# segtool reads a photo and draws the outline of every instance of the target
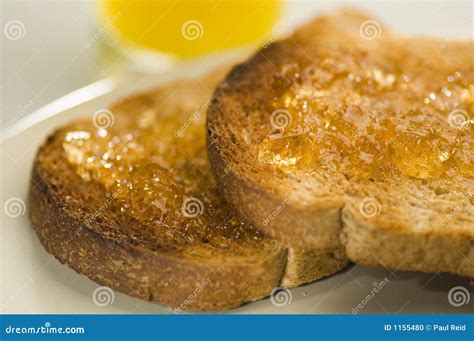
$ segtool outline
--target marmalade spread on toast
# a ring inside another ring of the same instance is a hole
[[[107,129],[99,128],[88,122],[76,125],[66,133],[62,145],[68,160],[85,181],[93,181],[104,186],[106,191],[113,195],[121,213],[140,221],[145,228],[152,233],[161,234],[157,240],[165,239],[184,244],[196,242],[226,247],[234,239],[245,242],[261,239],[260,232],[239,220],[221,200],[214,183],[206,153],[203,117],[198,121],[188,119],[183,126],[178,115],[161,117],[159,112],[152,108],[144,109],[137,105],[137,112],[122,112],[114,116],[115,123]]]
[[[379,178],[395,172],[412,178],[423,179],[438,177],[473,177],[474,143],[473,133],[474,73],[472,66],[464,64],[438,70],[419,70],[402,65],[387,55],[373,59],[369,54],[358,51],[332,51],[317,55],[311,63],[304,64],[292,63],[281,66],[274,76],[273,85],[276,94],[269,105],[271,133],[262,140],[258,148],[258,157],[261,162],[277,166],[286,171],[303,170],[334,170],[346,175],[370,179]]]

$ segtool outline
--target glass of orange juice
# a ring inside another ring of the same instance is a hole
[[[164,70],[180,61],[230,50],[239,47],[261,43],[271,32],[280,15],[282,4],[280,0],[99,0],[99,13],[102,24],[101,32],[106,32],[103,47],[103,54],[110,64],[125,63],[132,67],[141,71],[151,71]]]

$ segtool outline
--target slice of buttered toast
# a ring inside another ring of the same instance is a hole
[[[203,78],[183,81],[123,100],[107,110],[98,110],[92,118],[75,121],[52,134],[38,152],[34,165],[30,193],[30,210],[32,223],[44,247],[60,261],[97,282],[132,296],[167,304],[179,310],[214,310],[230,308],[268,296],[274,287],[284,284],[297,285],[336,271],[346,264],[345,258],[337,259],[325,253],[312,258],[306,263],[299,259],[287,259],[287,250],[279,242],[266,238],[252,226],[241,221],[220,198],[212,176],[205,146],[205,115],[213,89],[229,68],[225,68]]]
[[[404,38],[392,33],[375,20],[360,13],[346,10],[317,19],[298,30],[290,37],[262,49],[247,62],[235,68],[215,91],[208,113],[208,152],[219,187],[227,200],[248,221],[289,248],[307,249],[317,252],[343,249],[350,259],[359,263],[398,269],[451,273],[474,278],[474,189],[473,88],[474,80],[474,43],[426,38]],[[268,219],[276,210],[279,214],[273,219]]]

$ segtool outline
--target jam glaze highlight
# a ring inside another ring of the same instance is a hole
[[[190,117],[162,113],[139,98],[134,112],[121,112],[121,107],[114,109],[115,123],[107,129],[98,128],[89,121],[81,122],[65,133],[62,146],[68,160],[83,180],[97,183],[102,186],[115,198],[110,209],[115,209],[119,213],[140,221],[142,230],[157,235],[157,241],[167,240],[177,245],[187,245],[195,243],[206,243],[215,247],[224,248],[231,246],[233,240],[238,239],[244,244],[262,239],[261,233],[251,226],[240,221],[221,200],[213,180],[205,146],[204,113],[196,112]],[[128,110],[130,102],[125,104],[124,111]],[[139,235],[142,231],[135,231]]]
[[[418,179],[427,179],[437,177],[459,177],[473,178],[474,141],[473,132],[474,71],[472,65],[461,65],[456,69],[440,68],[436,70],[419,70],[413,67],[405,67],[398,59],[383,51],[369,52],[357,48],[350,51],[321,48],[310,63],[298,61],[280,66],[273,78],[274,95],[266,110],[281,117],[272,116],[268,125],[270,132],[259,142],[258,159],[288,172],[297,171],[337,171],[349,177],[355,176],[365,179],[377,179],[395,173]]]

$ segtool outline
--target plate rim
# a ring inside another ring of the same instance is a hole
[[[117,89],[117,83],[110,77],[108,78],[104,78],[72,91],[35,110],[31,113],[26,115],[16,122],[9,128],[0,135],[0,144],[3,144],[12,138],[41,122],[60,114],[67,110],[71,109],[84,103],[110,93]]]

